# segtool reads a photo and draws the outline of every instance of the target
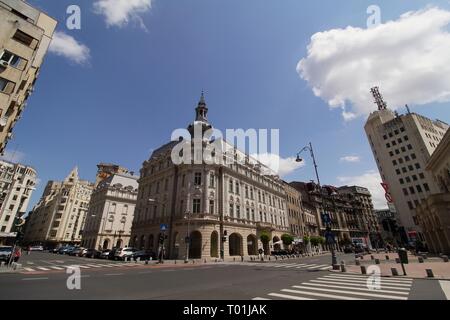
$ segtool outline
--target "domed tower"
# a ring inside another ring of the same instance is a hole
[[[205,101],[204,92],[202,91],[200,99],[197,106],[195,110],[196,112],[196,116],[195,121],[188,126],[188,130],[193,137],[194,133],[194,128],[201,126],[201,131],[202,135],[206,130],[208,130],[212,128],[212,126],[208,121],[207,117],[208,109],[207,105]]]

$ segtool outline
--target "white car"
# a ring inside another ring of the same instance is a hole
[[[32,246],[30,249],[30,251],[42,251],[44,250],[43,246]]]
[[[133,254],[134,253],[139,250],[133,248],[120,248],[115,252],[114,259],[117,260],[125,260],[129,257],[131,258]]]

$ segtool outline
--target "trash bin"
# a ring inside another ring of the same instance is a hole
[[[400,261],[403,264],[408,264],[408,259],[407,250],[403,248],[402,248],[398,250],[398,253]]]

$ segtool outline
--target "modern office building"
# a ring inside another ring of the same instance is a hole
[[[406,114],[400,115],[388,108],[377,88],[372,89],[378,109],[370,114],[365,125],[365,130],[377,165],[382,179],[381,183],[385,184],[396,208],[403,237],[412,243],[417,239],[424,240],[415,210],[418,205],[431,194],[438,192],[439,188],[431,172],[425,170],[429,159],[447,131],[449,126],[441,120],[432,120],[418,114],[409,112],[409,108]]]
[[[21,0],[0,0],[0,155],[4,152],[7,142],[12,136],[12,132],[15,124],[20,118],[29,96],[33,91],[45,55],[51,42],[57,21]]]

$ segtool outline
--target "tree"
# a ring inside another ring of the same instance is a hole
[[[310,242],[310,237],[308,236],[304,236],[303,238],[303,242],[305,246],[309,244]]]
[[[293,243],[294,239],[294,237],[292,235],[288,234],[283,234],[281,237],[281,239],[284,245],[287,246],[291,245]]]
[[[270,237],[268,233],[264,232],[263,231],[260,235],[260,239],[263,244],[265,244],[269,243],[270,239]]]
[[[319,237],[313,236],[310,239],[311,245],[315,247],[316,245],[317,247],[320,242]]]
[[[324,245],[326,243],[326,239],[323,237],[319,236],[318,238],[319,244]]]

